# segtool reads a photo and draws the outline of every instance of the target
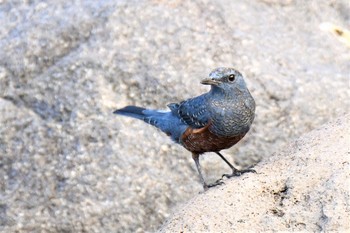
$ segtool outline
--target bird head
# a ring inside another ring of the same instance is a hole
[[[201,83],[205,85],[211,85],[212,89],[214,90],[218,90],[231,92],[237,89],[237,88],[242,91],[246,90],[246,85],[244,80],[242,74],[236,70],[232,68],[230,68],[220,67],[215,69],[209,74],[209,78],[202,80]]]

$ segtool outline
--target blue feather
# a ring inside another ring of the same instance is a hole
[[[128,106],[121,109],[119,109],[113,112],[115,114],[126,116],[142,120],[147,123],[154,126],[162,131],[172,138],[173,141],[180,143],[181,136],[185,131],[187,129],[188,125],[182,122],[180,118],[171,111],[154,110],[148,109],[143,108],[135,106]]]

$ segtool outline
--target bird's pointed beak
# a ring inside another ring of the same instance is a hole
[[[201,82],[201,84],[208,85],[217,85],[221,82],[220,81],[213,79],[207,78],[209,79],[203,79]]]

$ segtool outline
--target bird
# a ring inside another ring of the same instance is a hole
[[[242,74],[237,69],[226,67],[220,67],[211,71],[208,78],[202,79],[201,84],[206,85],[210,85],[210,89],[207,93],[176,103],[167,104],[168,110],[159,110],[151,109],[135,106],[127,106],[123,108],[115,110],[114,114],[135,118],[143,121],[159,129],[171,138],[175,143],[179,144],[192,153],[192,157],[195,163],[199,176],[201,182],[205,191],[212,187],[223,184],[222,177],[229,178],[242,175],[243,173],[250,172],[257,173],[252,169],[238,170],[224,157],[220,151],[231,147],[241,140],[251,128],[255,115],[255,101],[248,89]],[[223,174],[221,178],[210,185],[205,181],[199,160],[199,156],[207,152],[214,152],[232,169],[232,174]]]

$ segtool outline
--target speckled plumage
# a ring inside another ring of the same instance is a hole
[[[168,105],[170,111],[151,110],[134,106],[129,106],[115,111],[114,113],[140,119],[158,128],[171,137],[173,141],[182,145],[191,152],[197,166],[204,189],[210,187],[204,180],[201,171],[198,158],[200,153],[209,152],[216,152],[233,170],[232,176],[238,174],[238,170],[233,167],[218,151],[229,148],[238,142],[249,130],[255,115],[255,102],[246,86],[243,76],[236,70],[231,68],[217,68],[210,73],[209,78],[202,81],[202,84],[211,85],[211,90],[205,94],[177,103],[172,103]]]

